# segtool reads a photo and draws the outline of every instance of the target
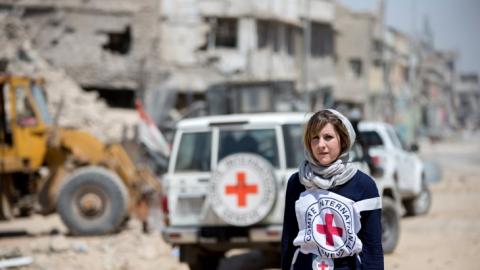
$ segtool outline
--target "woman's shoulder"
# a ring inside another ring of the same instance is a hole
[[[296,172],[294,173],[289,177],[287,185],[290,186],[294,186],[299,185],[301,184],[299,178],[299,174],[300,173]]]
[[[287,189],[293,189],[297,190],[304,189],[304,187],[301,183],[299,178],[299,174],[300,173],[296,172],[289,177],[287,185]]]
[[[353,179],[356,183],[357,187],[363,191],[364,196],[371,197],[375,197],[379,194],[377,186],[374,179],[365,173],[359,170],[358,170],[356,174],[354,175],[352,181]]]

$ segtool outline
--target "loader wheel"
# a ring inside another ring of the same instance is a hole
[[[128,195],[126,187],[116,174],[104,168],[91,166],[79,169],[68,178],[60,189],[57,202],[57,210],[60,216],[73,235],[97,235],[111,233],[117,230],[127,214],[128,202]]]
[[[382,245],[384,254],[389,254],[393,252],[398,242],[400,231],[400,224],[399,215],[396,209],[395,204],[392,199],[385,197],[382,200],[382,214],[381,218],[382,232]]]

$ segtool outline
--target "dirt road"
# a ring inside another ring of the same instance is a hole
[[[422,145],[421,152],[423,157],[439,162],[443,170],[443,178],[441,182],[432,185],[433,197],[433,203],[430,213],[425,216],[402,219],[400,243],[394,253],[385,257],[385,269],[479,269],[480,253],[480,136],[462,136],[458,135],[454,137],[462,141],[449,141],[436,144],[428,144]]]
[[[420,152],[423,157],[436,160],[442,167],[444,180],[433,185],[433,204],[429,215],[419,217],[403,218],[401,222],[401,235],[399,245],[394,253],[385,257],[385,269],[478,269],[480,254],[480,136],[455,136],[461,141],[450,140],[435,144],[422,144]],[[82,269],[91,270],[95,269],[116,270],[141,269],[188,270],[188,266],[178,262],[178,251],[165,244],[158,233],[142,234],[140,224],[132,221],[126,230],[117,235],[98,237],[69,237],[64,235],[65,229],[56,215],[45,218],[38,216],[32,218],[0,223],[0,232],[26,229],[32,236],[0,237],[0,257],[23,255],[33,258],[33,263],[20,269]],[[262,256],[254,253],[243,257],[239,257],[222,262],[221,269],[245,269],[245,265],[259,259]],[[53,229],[57,234],[50,235]]]

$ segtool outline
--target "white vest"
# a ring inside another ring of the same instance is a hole
[[[302,192],[295,204],[296,215],[299,228],[299,232],[296,238],[294,239],[293,244],[299,247],[300,252],[305,254],[312,253],[322,258],[331,259],[340,258],[354,255],[360,253],[362,249],[362,243],[357,234],[361,228],[360,217],[360,211],[372,210],[381,208],[381,201],[380,197],[368,199],[356,202],[335,193],[320,189],[314,188]]]

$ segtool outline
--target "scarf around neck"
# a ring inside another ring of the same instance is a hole
[[[332,109],[327,110],[336,115],[347,129],[350,142],[349,148],[342,153],[340,155],[337,160],[327,166],[320,165],[311,155],[309,151],[304,150],[304,156],[305,160],[299,165],[299,177],[300,181],[307,189],[315,187],[317,188],[326,189],[332,188],[336,186],[341,185],[347,182],[354,176],[358,169],[354,164],[348,162],[349,158],[349,152],[355,140],[356,136],[354,129],[349,120],[343,115],[337,111]]]

